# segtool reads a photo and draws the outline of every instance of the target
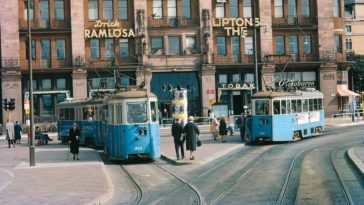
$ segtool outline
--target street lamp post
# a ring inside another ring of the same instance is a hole
[[[256,92],[259,92],[259,88],[258,73],[258,63],[257,46],[257,27],[255,23],[255,0],[251,0],[252,4],[252,16],[254,20],[254,28],[253,32],[254,32],[253,38],[254,43],[253,47],[254,57],[254,66],[255,78],[255,82]]]
[[[29,131],[30,143],[29,152],[30,166],[35,166],[35,147],[34,143],[35,139],[34,140],[33,124],[34,120],[33,105],[33,83],[32,64],[32,45],[31,34],[30,15],[30,0],[28,0],[27,5],[27,10],[28,30],[28,58],[29,78],[29,99],[30,109],[29,107],[30,113],[30,122]]]

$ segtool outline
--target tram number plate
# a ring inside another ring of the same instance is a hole
[[[138,146],[133,149],[136,151],[142,151],[142,147],[140,146]]]

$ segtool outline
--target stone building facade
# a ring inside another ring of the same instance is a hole
[[[89,98],[95,91],[113,91],[116,86],[143,85],[157,95],[160,103],[159,108],[167,118],[171,116],[171,93],[165,88],[174,88],[178,86],[188,88],[189,115],[206,116],[214,103],[228,105],[231,114],[240,114],[245,107],[249,108],[250,96],[258,90],[277,89],[297,89],[312,87],[325,93],[325,114],[330,115],[338,109],[339,96],[348,98],[345,86],[337,86],[347,83],[347,71],[350,64],[345,58],[344,33],[344,2],[340,0],[278,0],[273,1],[259,0],[110,0],[23,0],[13,1],[0,0],[1,19],[0,23],[1,73],[1,98],[15,98],[17,108],[13,113],[14,120],[25,121],[24,103],[29,89],[29,61],[32,65],[34,90],[34,111],[36,121],[55,121],[55,105],[69,97],[77,99]],[[29,47],[27,11],[30,15],[32,54],[28,54]],[[7,115],[2,109],[3,123]],[[28,1],[31,6],[27,9]]]

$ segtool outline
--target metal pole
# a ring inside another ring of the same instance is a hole
[[[257,47],[257,29],[255,23],[255,2],[256,1],[252,0],[252,11],[254,22],[254,46],[253,50],[254,54],[254,58],[255,74],[255,82],[256,92],[259,92],[259,88],[258,73],[258,64]]]
[[[35,140],[34,135],[33,124],[34,120],[33,105],[33,86],[32,61],[32,43],[31,34],[30,15],[30,0],[28,0],[27,5],[27,10],[28,30],[28,57],[29,79],[29,94],[30,114],[30,125],[29,129],[30,139],[29,156],[30,160],[30,166],[35,166],[35,147],[34,142]]]

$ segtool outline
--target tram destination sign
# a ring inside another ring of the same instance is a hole
[[[118,38],[122,37],[125,38],[135,37],[135,33],[133,29],[122,28],[119,21],[116,19],[114,20],[103,21],[101,20],[96,20],[95,24],[94,24],[92,29],[85,29],[84,36],[86,39],[93,38]]]

